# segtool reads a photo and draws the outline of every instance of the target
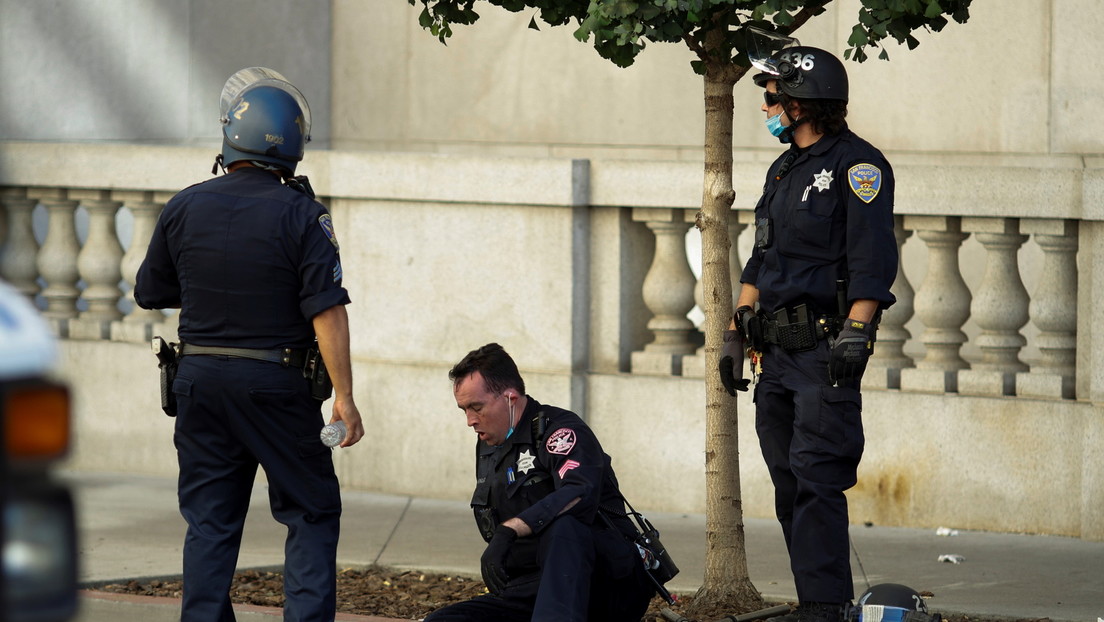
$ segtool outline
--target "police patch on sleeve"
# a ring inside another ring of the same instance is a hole
[[[546,448],[549,453],[561,455],[567,455],[575,445],[576,441],[575,432],[569,428],[560,428],[549,435],[546,444]]]
[[[862,163],[851,167],[848,171],[848,178],[850,186],[855,195],[866,203],[870,203],[878,194],[881,186],[882,176],[880,169],[873,165],[866,163]]]
[[[328,240],[332,243],[336,250],[340,250],[333,225],[331,216],[329,213],[325,213],[318,218],[318,222]]]

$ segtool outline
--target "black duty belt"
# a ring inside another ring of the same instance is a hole
[[[198,355],[213,355],[252,359],[266,361],[292,367],[303,368],[306,360],[307,350],[286,348],[274,349],[258,349],[212,346],[203,346],[191,344],[182,344],[181,356]]]
[[[803,304],[792,308],[784,308],[772,313],[760,313],[763,339],[766,343],[778,345],[788,351],[801,351],[814,349],[818,340],[825,338],[836,329],[836,319],[831,316],[815,314]]]

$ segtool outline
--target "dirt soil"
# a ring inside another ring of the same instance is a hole
[[[465,576],[406,571],[374,566],[365,568],[352,568],[339,571],[337,579],[338,612],[403,619],[419,620],[438,608],[485,593],[486,589],[481,580]],[[246,570],[236,574],[231,588],[233,602],[270,607],[283,607],[283,573],[263,570]],[[181,580],[126,581],[97,587],[100,591],[141,595],[179,598],[181,594]],[[680,615],[692,599],[693,595],[680,595],[677,603],[671,606],[657,596],[653,601],[643,622],[667,622],[660,612],[666,608]],[[945,617],[946,622],[1049,622],[1048,618],[1032,619],[962,616]],[[705,618],[704,622],[742,613],[725,611]]]

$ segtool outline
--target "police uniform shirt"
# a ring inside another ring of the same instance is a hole
[[[754,248],[740,279],[760,289],[759,304],[766,312],[805,303],[821,314],[833,314],[837,311],[836,280],[848,279],[847,301],[873,299],[884,309],[896,300],[889,290],[897,273],[898,251],[893,229],[894,177],[889,163],[878,150],[846,128],[840,134],[824,136],[804,151],[794,147],[779,157],[769,169],[763,195],[755,209],[756,223],[769,219],[772,238],[766,248]],[[784,164],[788,158],[792,162],[786,170]]]
[[[608,456],[591,430],[576,413],[540,404],[527,395],[528,403],[512,434],[500,446],[489,446],[480,440],[477,445],[477,485],[472,501],[481,534],[488,542],[497,524],[514,517],[521,518],[538,536],[559,514],[574,516],[586,524],[594,524],[599,506],[623,511],[624,503]],[[535,568],[537,538],[523,538],[516,541],[513,563]],[[533,431],[532,419],[543,412],[543,435],[538,437]],[[562,511],[576,497],[578,502],[568,510]],[[481,508],[491,508],[490,514],[481,512]],[[628,520],[615,518],[615,523]],[[516,559],[529,555],[529,560]],[[631,525],[619,526],[631,530]]]
[[[281,183],[279,177],[265,170],[247,167],[185,189],[168,202],[159,219],[136,279],[135,299],[142,308],[181,308],[178,334],[183,342],[201,345],[265,349],[309,346],[315,336],[310,319],[321,311],[350,302],[343,283],[337,243],[329,213],[321,204]]]

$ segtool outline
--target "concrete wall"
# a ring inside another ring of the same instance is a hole
[[[224,81],[240,68],[257,65],[278,70],[301,89],[315,113],[312,135],[318,144],[325,144],[330,134],[330,8],[324,3],[279,0],[236,2],[213,0],[0,0],[0,137],[8,140],[91,140],[221,144],[218,99]]]
[[[703,126],[702,81],[689,70],[690,53],[683,45],[650,45],[630,69],[618,69],[571,36],[572,26],[528,30],[531,12],[512,14],[486,4],[478,7],[481,19],[472,27],[457,27],[446,48],[416,24],[418,10],[398,1],[365,13],[357,0],[336,0],[334,6],[334,65],[344,76],[361,78],[334,81],[334,134],[346,145],[455,151],[480,149],[512,154],[607,157],[618,153],[630,158],[693,159],[700,157]],[[1102,151],[1104,138],[1079,128],[1104,101],[1104,84],[1088,77],[1099,73],[1104,43],[1097,35],[1104,21],[1104,9],[1094,0],[1004,0],[973,3],[968,24],[950,23],[941,33],[918,33],[921,45],[912,51],[891,41],[886,47],[891,61],[847,62],[851,87],[850,121],[855,130],[886,150],[970,153],[1096,153]],[[839,0],[796,33],[803,43],[842,53],[857,14],[858,0]],[[777,147],[762,125],[759,90],[747,79],[737,85],[734,143],[737,147]]]

